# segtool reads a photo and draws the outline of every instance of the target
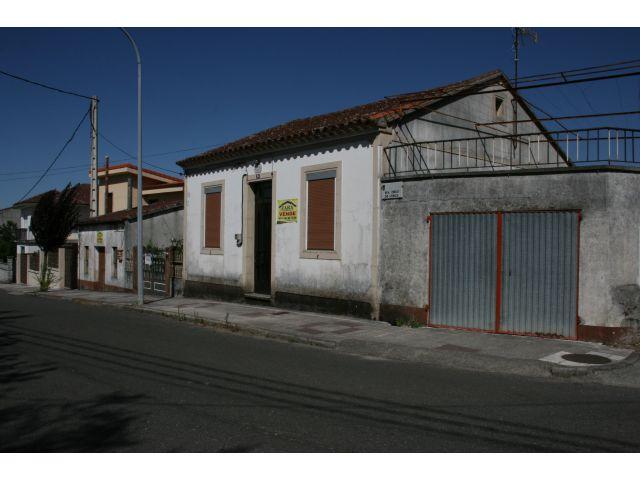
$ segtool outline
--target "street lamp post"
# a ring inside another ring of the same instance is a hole
[[[141,60],[138,48],[132,37],[125,28],[120,28],[131,44],[135,52],[137,63],[137,83],[138,87],[137,116],[137,165],[138,169],[137,182],[137,279],[137,284],[138,304],[143,306],[144,302],[143,255],[143,235],[142,224],[143,220],[142,209],[142,114],[142,67]]]

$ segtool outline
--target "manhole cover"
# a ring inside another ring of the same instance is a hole
[[[561,356],[562,358],[569,361],[578,363],[591,364],[595,365],[611,363],[611,359],[603,356],[591,354],[566,354]]]

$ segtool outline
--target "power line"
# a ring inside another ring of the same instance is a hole
[[[191,147],[175,150],[163,152],[159,152],[147,155],[147,157],[154,157],[167,155],[189,151],[198,150],[219,146],[222,144],[215,144],[213,145],[207,145],[195,147]],[[40,174],[43,170],[37,169],[39,170],[30,170],[10,172],[0,172],[0,176],[28,175],[29,174]],[[78,164],[62,167],[51,168],[50,171],[73,170],[81,170],[86,167],[86,163]],[[159,169],[163,169],[174,173],[183,174],[180,172],[174,171],[146,161],[142,162]],[[112,162],[117,162],[133,158],[135,158],[127,152],[120,149],[127,157],[123,159],[112,160]],[[20,178],[20,179],[37,178],[38,175],[30,175],[32,176]],[[108,140],[102,134],[100,135],[106,140]],[[113,147],[118,148],[114,144]],[[4,181],[1,178],[0,181]]]
[[[69,91],[54,87],[22,77],[2,70],[0,70],[0,74],[34,85],[60,93],[87,99],[91,100],[92,97],[81,94],[75,92]]]
[[[107,137],[107,136],[100,132],[96,132],[92,119],[90,119],[91,129],[99,135],[104,140],[115,148],[122,153],[128,157],[125,159],[134,159],[135,157]],[[164,168],[165,167],[158,166],[151,163],[143,160],[143,164],[154,166],[156,168],[175,174],[182,175],[182,173],[180,172]],[[152,156],[151,154],[146,156]],[[117,162],[118,160],[114,160]]]
[[[52,173],[50,171],[47,176],[50,177],[57,175],[67,175],[71,174],[80,173],[83,171],[86,171],[86,166],[81,168],[76,168],[72,170],[61,172],[56,171]],[[15,182],[13,181],[27,180],[37,178],[40,176],[38,175],[32,175],[28,176],[13,178],[4,178],[0,179],[0,183]],[[51,169],[54,170],[56,169]]]
[[[630,115],[640,114],[640,110],[633,110],[635,111],[614,112],[598,113],[590,114],[576,115],[553,117],[546,115],[550,118],[541,118],[536,120],[545,122],[551,121],[556,122],[559,120],[570,120],[590,118]],[[523,123],[534,122],[535,120],[531,119],[524,119],[526,120],[506,121],[502,121],[482,123],[478,123],[479,126],[499,125],[503,125],[517,123]]]
[[[39,174],[43,172],[42,168],[37,170],[18,171],[12,172],[0,172],[0,176],[10,176],[14,175],[35,174]],[[79,164],[63,167],[52,168],[51,171],[68,170],[76,170],[80,167],[85,167],[86,169],[86,164],[82,163],[84,164]]]
[[[471,96],[514,91],[513,87],[503,87],[503,88],[481,91],[466,91],[449,94],[433,94],[426,91],[420,91],[396,95],[387,96],[386,99],[393,99],[398,97],[411,96],[413,100],[418,100],[423,99],[427,100],[448,99],[456,99]],[[531,85],[519,86],[517,91],[559,86],[568,85],[588,82],[601,81],[636,76],[640,75],[640,71],[617,74],[571,80],[550,82]]]
[[[544,110],[540,107],[534,104],[529,100],[525,99],[524,97],[519,97],[531,107],[537,110],[549,118],[553,118],[553,116]],[[540,92],[548,102],[552,104],[555,108],[559,110],[555,103],[550,101],[546,95],[544,91],[540,91]],[[566,131],[569,129],[561,122],[555,119],[555,123],[557,124]]]
[[[584,75],[617,71],[638,68],[640,63],[640,59],[636,60],[633,60],[581,68],[548,73],[531,75],[520,77],[518,81],[530,82],[560,77],[567,78]]]
[[[73,132],[69,138],[58,153],[53,160],[39,178],[27,192],[21,197],[19,201],[21,201],[27,197],[35,188],[41,181],[46,175],[56,162],[74,138],[79,129],[89,113],[89,109],[87,109],[84,114],[80,121],[75,128]]]

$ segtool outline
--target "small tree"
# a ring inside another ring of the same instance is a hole
[[[47,192],[41,196],[32,215],[30,228],[36,243],[44,253],[43,267],[38,278],[40,289],[46,291],[54,279],[48,264],[48,255],[62,246],[78,221],[79,210],[75,200],[78,186],[71,187],[69,183],[61,192],[54,190]]]
[[[8,221],[0,226],[0,260],[6,261],[7,257],[15,257],[16,253],[17,226],[13,221]]]

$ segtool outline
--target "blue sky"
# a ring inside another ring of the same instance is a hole
[[[499,67],[510,76],[513,72],[510,28],[334,29],[131,29],[143,56],[144,151],[148,161],[170,170],[179,170],[175,162],[191,154],[289,120],[337,110],[398,93],[414,91],[466,78]],[[129,44],[117,29],[39,29],[5,28],[0,29],[0,69],[31,79],[100,98],[99,125],[101,132],[128,152],[136,153],[135,61]],[[0,208],[19,200],[59,151],[88,106],[87,100],[54,93],[0,75]],[[540,29],[538,44],[526,43],[521,54],[521,75],[534,74],[640,58],[640,29]],[[640,109],[640,79],[633,78],[525,92],[528,99],[557,115]],[[89,128],[86,122],[54,168],[33,193],[75,182],[88,182],[89,150]],[[100,160],[108,153],[113,163],[125,159],[125,155],[101,139]],[[640,128],[640,116],[604,120],[608,124]],[[163,153],[193,147],[189,152],[167,154]],[[575,126],[590,126],[586,120]]]

